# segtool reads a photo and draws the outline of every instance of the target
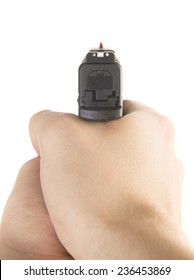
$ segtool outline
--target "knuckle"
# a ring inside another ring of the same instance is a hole
[[[174,137],[175,131],[174,125],[173,124],[171,120],[165,116],[161,115],[159,117],[160,126],[161,125],[167,134],[169,136]]]
[[[52,111],[48,110],[43,110],[39,112],[38,112],[33,115],[32,116],[30,119],[30,125],[29,123],[30,127],[32,126],[39,120],[43,117],[47,115]]]
[[[43,137],[44,137],[47,139],[54,140],[55,142],[64,139],[67,141],[70,137],[75,136],[77,132],[77,124],[75,120],[73,115],[66,113],[57,113],[53,119],[47,123],[47,127],[44,129],[44,133]]]
[[[39,157],[35,157],[37,158],[34,158],[24,163],[20,169],[20,173],[24,173],[28,172],[35,171],[38,169],[39,169],[40,162],[40,158]]]

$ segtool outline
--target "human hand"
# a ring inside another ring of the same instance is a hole
[[[58,239],[52,224],[45,205],[40,184],[39,158],[36,158],[26,163],[21,169],[17,177],[14,188],[9,198],[4,211],[0,231],[0,259],[63,259],[67,260],[72,258],[67,252]]]
[[[124,104],[124,112],[125,116],[118,120],[103,123],[85,121],[74,115],[44,111],[33,116],[30,126],[30,133],[33,145],[41,160],[40,171],[41,183],[44,199],[59,240],[75,259],[176,259],[193,258],[188,242],[181,228],[180,216],[181,194],[181,189],[183,173],[182,167],[175,157],[174,148],[174,134],[172,125],[168,119],[148,108],[127,100]]]

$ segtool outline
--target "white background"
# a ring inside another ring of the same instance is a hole
[[[0,216],[19,169],[24,162],[35,156],[28,134],[28,125],[31,115],[40,110],[47,109],[77,113],[77,97],[78,93],[77,72],[78,67],[89,48],[97,46],[101,40],[105,46],[111,47],[115,50],[123,68],[123,95],[125,99],[137,100],[147,104],[167,116],[173,121],[176,131],[176,148],[177,156],[182,160],[185,170],[183,193],[183,226],[190,240],[194,245],[194,117],[194,1],[150,0],[130,0],[100,0],[96,1],[86,0],[52,0],[15,1],[1,0],[0,5]]]

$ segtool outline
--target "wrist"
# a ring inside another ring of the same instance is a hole
[[[8,246],[1,241],[0,242],[0,259],[3,260],[15,260],[24,259],[24,256],[9,246]]]
[[[95,242],[91,242],[92,246],[88,256],[81,256],[81,259],[102,259],[149,260],[194,260],[194,250],[192,249],[186,236],[182,230],[180,225],[175,224],[174,220],[168,217],[160,218],[155,218],[148,219],[137,219],[131,223],[108,225],[104,226],[102,232],[100,229],[100,234],[97,234],[95,238]]]
[[[153,259],[158,260],[162,259],[171,260],[194,260],[194,251],[180,225],[175,223],[174,221],[166,217],[164,220],[159,223],[153,223],[147,224],[147,226],[142,229],[142,236],[144,239],[147,249],[148,259]]]

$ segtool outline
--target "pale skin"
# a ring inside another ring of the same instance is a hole
[[[102,123],[89,122],[82,120],[75,115],[48,111],[41,112],[33,116],[30,123],[30,133],[32,144],[37,154],[37,158],[31,160],[22,167],[18,175],[14,188],[6,205],[2,220],[0,234],[0,259],[194,259],[194,252],[187,239],[181,227],[181,189],[183,177],[183,169],[181,164],[176,158],[174,151],[174,132],[172,124],[168,119],[149,108],[131,101],[124,101],[124,117],[118,120]]]

